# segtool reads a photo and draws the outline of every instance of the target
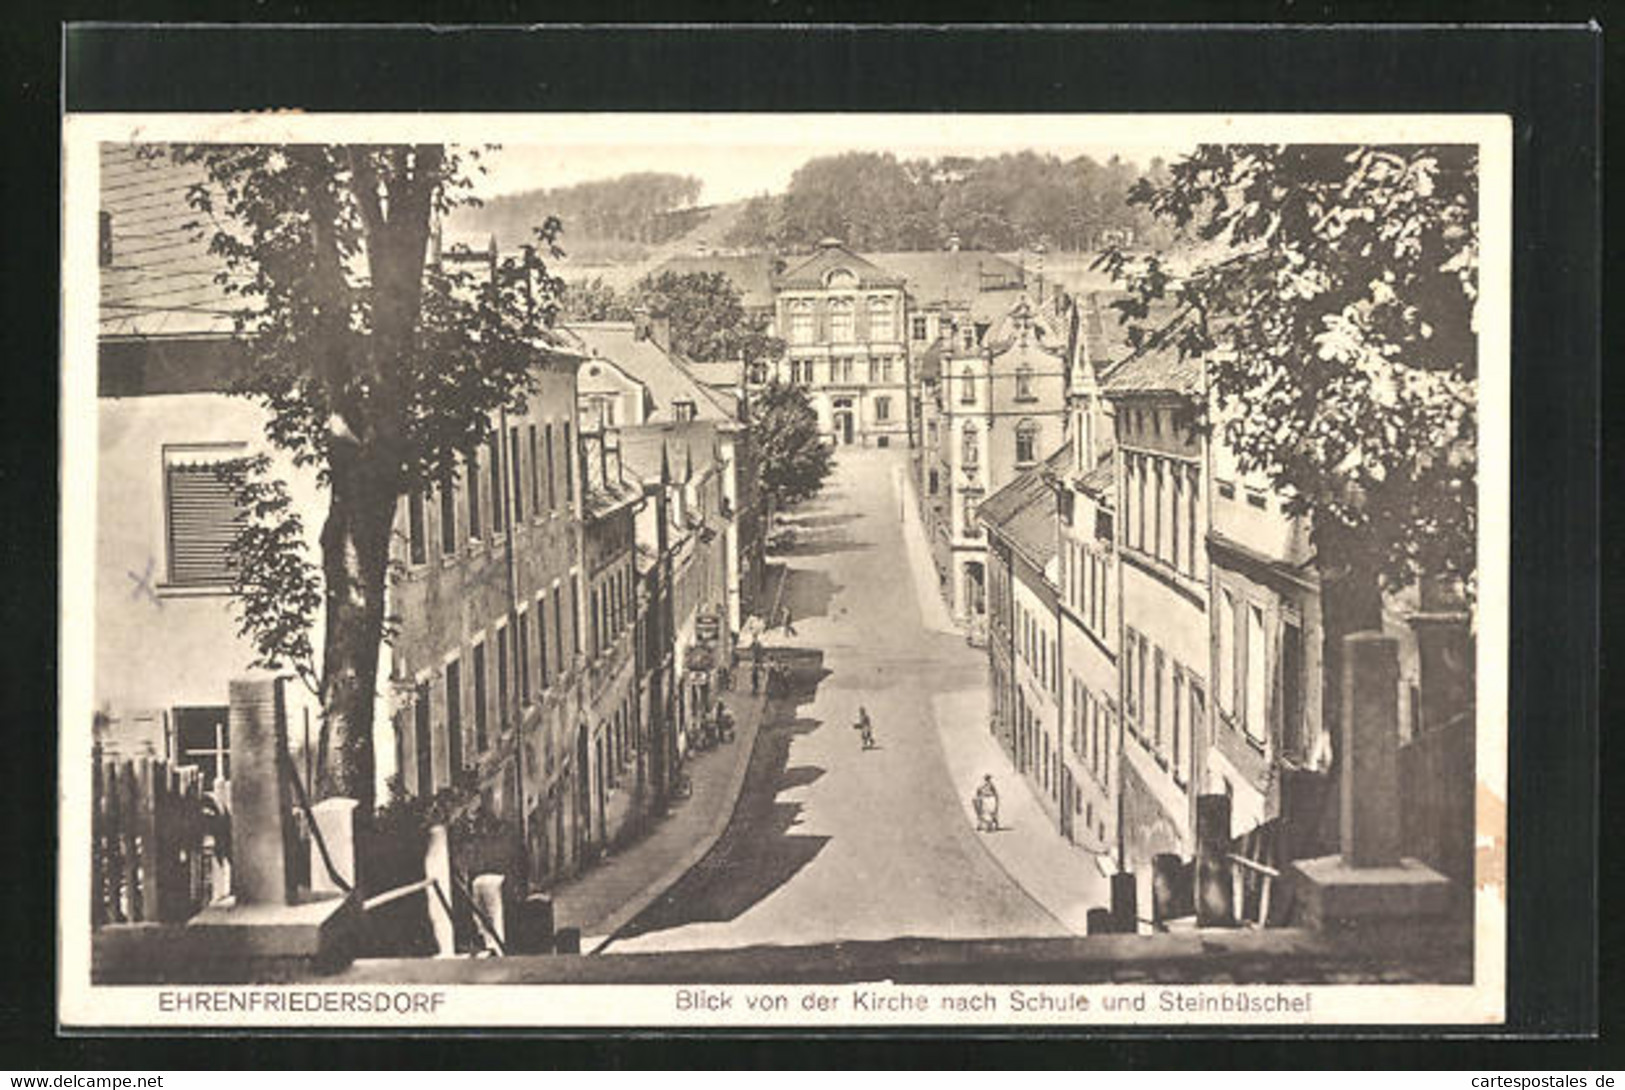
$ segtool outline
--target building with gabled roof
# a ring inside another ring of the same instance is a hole
[[[835,445],[904,446],[910,441],[912,417],[904,323],[907,311],[903,278],[851,251],[836,239],[824,239],[814,253],[788,269],[777,279],[775,328],[787,344],[785,357],[775,365],[775,378],[804,387],[819,418],[820,431]]]

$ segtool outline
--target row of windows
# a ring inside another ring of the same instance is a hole
[[[626,561],[601,574],[592,589],[590,608],[590,626],[595,654],[610,646],[633,621],[635,605],[632,563]]]
[[[1016,725],[1020,742],[1027,756],[1026,764],[1035,770],[1042,789],[1058,802],[1060,793],[1059,762],[1050,733],[1043,729],[1038,719],[1026,702],[1024,693],[1018,688],[1015,693]]]
[[[997,375],[985,376],[978,376],[974,369],[967,366],[962,369],[959,380],[959,392],[958,401],[960,405],[968,406],[977,404],[977,383],[979,378],[989,382],[1002,376]],[[1014,400],[1019,401],[1035,401],[1039,399],[1033,389],[1034,370],[1030,365],[1023,363],[1015,369],[1012,376],[1015,384]]]
[[[1024,419],[1017,424],[1015,430],[1015,461],[1018,468],[1023,468],[1036,463],[1038,455],[1038,443],[1041,430],[1037,421]],[[980,446],[980,433],[975,421],[965,421],[961,431],[961,464],[966,467],[973,467],[979,464]]]
[[[1070,707],[1071,745],[1074,753],[1106,792],[1111,792],[1112,742],[1116,715],[1110,701],[1096,695],[1075,675],[1070,680],[1071,703]]]
[[[1016,616],[1018,639],[1018,654],[1042,685],[1059,699],[1060,693],[1056,637],[1037,615],[1030,612],[1018,602],[1016,608]]]
[[[829,300],[827,306],[827,341],[838,344],[855,343],[857,339],[856,308],[853,299],[838,297]],[[885,297],[871,297],[867,303],[867,340],[889,342],[896,340],[895,301]],[[804,345],[818,342],[816,317],[812,304],[807,301],[794,301],[789,304],[789,339],[792,344]]]
[[[883,356],[871,357],[865,361],[848,356],[837,356],[824,361],[809,359],[790,359],[792,382],[809,386],[816,382],[819,369],[814,366],[822,361],[825,380],[831,384],[851,385],[860,383],[875,384],[892,384],[899,381],[900,373],[895,357]]]
[[[505,460],[501,434],[493,432],[483,446],[466,454],[462,473],[447,476],[433,491],[416,491],[405,497],[409,564],[420,565],[428,562],[427,510],[432,505],[437,507],[441,556],[455,556],[463,542],[472,548],[485,537],[503,534],[510,510],[515,528],[522,526],[528,510],[538,519],[546,512],[569,510],[574,500],[574,434],[568,421],[556,435],[553,423],[509,427]],[[460,487],[463,503],[458,503]],[[459,519],[459,506],[465,518]]]
[[[1125,452],[1122,497],[1124,535],[1121,545],[1158,560],[1190,578],[1205,577],[1205,555],[1199,544],[1202,534],[1199,499],[1201,471],[1196,464],[1165,456]]]
[[[1110,643],[1108,619],[1110,557],[1095,553],[1078,542],[1068,541],[1062,554],[1063,566],[1063,586],[1067,602],[1090,630],[1104,642]]]
[[[1201,677],[1164,653],[1162,649],[1151,644],[1144,634],[1125,628],[1122,667],[1125,721],[1134,736],[1170,770],[1177,785],[1187,788],[1193,740],[1199,736],[1206,719],[1205,696]]]

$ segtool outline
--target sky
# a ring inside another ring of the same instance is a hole
[[[1114,154],[1143,167],[1155,156],[1171,159],[1194,146],[1194,141],[1174,141],[1141,118],[1133,128],[1077,116],[903,115],[600,115],[595,122],[579,124],[580,115],[548,120],[550,139],[545,143],[509,139],[487,157],[488,176],[478,189],[485,196],[561,186],[639,171],[669,172],[696,176],[703,182],[700,204],[719,203],[786,189],[794,171],[810,158],[850,151],[891,151],[900,158],[932,158],[949,154],[979,156],[1030,150],[1071,159],[1083,153],[1103,162]]]

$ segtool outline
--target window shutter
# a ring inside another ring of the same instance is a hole
[[[170,465],[167,470],[168,481],[170,583],[180,586],[225,586],[234,582],[229,553],[240,527],[241,517],[228,482],[220,475],[215,465]]]

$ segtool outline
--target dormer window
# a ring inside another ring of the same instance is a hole
[[[678,422],[693,422],[696,417],[696,405],[692,400],[681,399],[673,401],[673,411],[674,419]]]

